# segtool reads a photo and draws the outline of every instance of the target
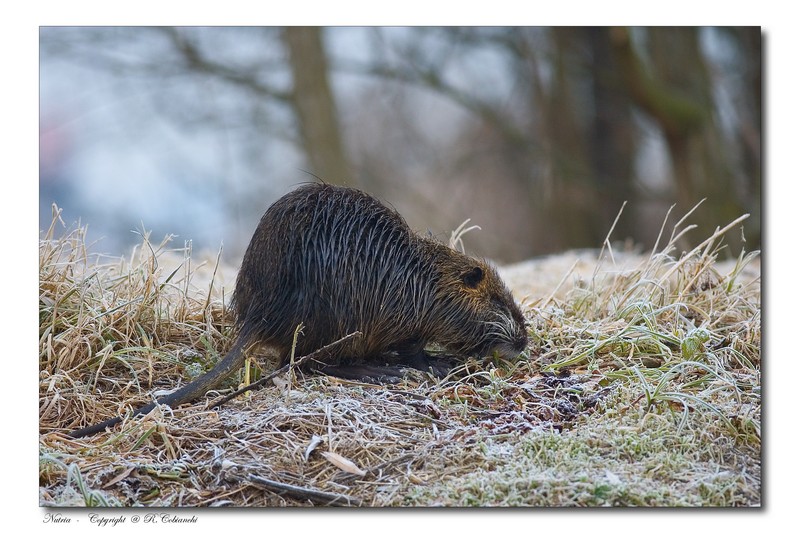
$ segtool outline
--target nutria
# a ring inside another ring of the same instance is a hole
[[[432,363],[424,349],[433,342],[459,357],[497,355],[507,358],[518,355],[528,344],[523,315],[494,268],[482,260],[465,255],[433,239],[414,233],[396,211],[387,207],[368,194],[355,189],[322,184],[305,184],[276,201],[263,215],[243,258],[231,304],[238,336],[231,350],[210,372],[157,402],[174,406],[201,397],[243,365],[245,347],[257,342],[278,349],[281,366],[288,362],[297,325],[304,324],[296,345],[296,357],[310,353],[357,330],[363,333],[353,341],[335,348],[312,369],[345,377],[372,377],[391,370],[369,365],[389,361],[426,370]],[[91,435],[122,420],[117,418],[71,433],[72,437]],[[148,412],[157,404],[153,403],[134,411],[136,415]]]

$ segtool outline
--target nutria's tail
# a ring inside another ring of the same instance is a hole
[[[163,398],[142,407],[134,411],[132,417],[148,413],[158,405],[163,405],[175,406],[192,401],[200,397],[210,390],[218,386],[235,371],[243,366],[245,353],[244,349],[247,342],[247,336],[240,334],[234,345],[224,358],[213,368],[208,372],[189,384]],[[92,435],[117,424],[122,421],[122,417],[116,417],[100,423],[73,431],[68,435],[72,438],[79,438]]]

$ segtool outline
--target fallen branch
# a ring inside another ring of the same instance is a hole
[[[298,486],[278,482],[261,477],[254,474],[249,474],[248,479],[252,482],[271,490],[281,494],[285,494],[302,499],[307,499],[327,505],[340,506],[361,506],[362,502],[360,499],[342,494],[325,492]]]

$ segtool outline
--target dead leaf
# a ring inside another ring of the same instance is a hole
[[[322,454],[327,460],[337,467],[346,472],[356,475],[362,476],[366,475],[366,471],[362,470],[351,461],[333,452],[324,452]]]

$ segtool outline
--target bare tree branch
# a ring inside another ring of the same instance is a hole
[[[247,90],[257,96],[271,98],[286,103],[291,103],[291,94],[268,86],[261,82],[253,75],[247,75],[240,71],[214,61],[203,55],[197,47],[182,35],[176,27],[160,27],[156,29],[167,35],[175,46],[176,50],[181,53],[188,67],[197,72],[215,76],[236,86]]]

